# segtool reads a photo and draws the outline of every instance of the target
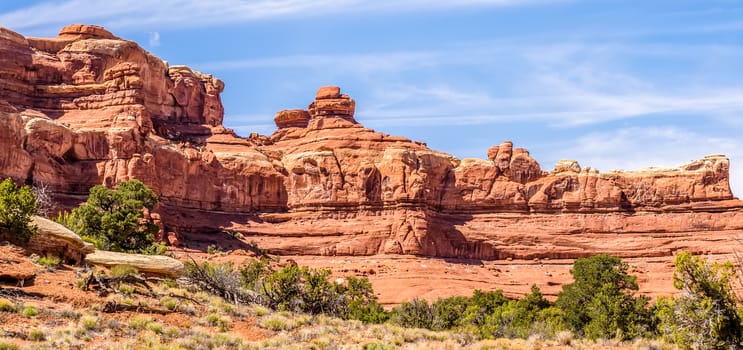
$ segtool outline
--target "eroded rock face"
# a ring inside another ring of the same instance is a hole
[[[355,101],[347,95],[340,93],[340,88],[333,86],[328,86],[322,87],[317,91],[315,101],[309,105],[308,110],[310,117],[314,118],[327,116],[340,118],[354,123]]]
[[[667,243],[677,234],[721,232],[743,228],[742,203],[733,197],[728,181],[729,160],[718,154],[672,169],[649,169],[632,172],[601,172],[573,161],[560,161],[552,172],[545,172],[526,150],[506,141],[487,150],[487,159],[461,159],[427,148],[425,144],[367,129],[354,119],[355,102],[337,87],[321,87],[307,110],[284,110],[273,116],[278,129],[270,137],[255,134],[243,139],[222,126],[223,110],[219,95],[225,87],[218,79],[182,66],[169,66],[131,41],[122,40],[100,27],[75,25],[64,28],[56,39],[27,38],[0,27],[0,148],[0,174],[25,183],[44,182],[66,207],[79,203],[93,184],[110,185],[137,177],[159,193],[163,236],[187,248],[189,235],[233,229],[273,252],[287,254],[347,255],[404,254],[492,259],[511,257],[577,257],[603,252],[637,254],[644,247],[655,255],[668,255],[680,246]],[[625,246],[592,244],[591,237],[627,232]],[[642,247],[631,245],[633,236]],[[722,243],[719,250],[732,249]]]

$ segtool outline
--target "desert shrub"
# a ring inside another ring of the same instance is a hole
[[[129,320],[128,325],[131,329],[136,330],[140,330],[144,328],[150,323],[150,319],[143,316],[135,316],[135,317]]]
[[[119,183],[114,190],[100,185],[92,187],[87,202],[68,213],[61,213],[57,220],[88,241],[94,244],[98,249],[125,252],[148,252],[151,247],[155,235],[159,229],[146,213],[153,209],[158,200],[157,196],[145,185],[137,179]]]
[[[681,291],[681,295],[674,299],[663,298],[656,304],[656,313],[661,322],[659,328],[665,337],[685,349],[740,349],[743,338],[743,325],[741,321],[740,310],[731,286],[731,279],[735,278],[735,267],[729,263],[713,263],[685,252],[677,255],[675,259],[676,270],[674,274],[674,286]]]
[[[26,306],[23,310],[22,312],[25,317],[29,318],[34,317],[38,315],[38,313],[37,309],[33,306]]]
[[[250,309],[250,311],[259,317],[264,316],[270,313],[272,311],[271,310],[261,305],[253,305]]]
[[[98,328],[98,320],[99,319],[94,316],[82,316],[79,321],[81,326],[82,327],[86,330],[94,330]]]
[[[469,303],[469,298],[458,296],[456,297],[450,297],[436,300],[432,305],[434,317],[432,324],[432,330],[445,330],[454,328],[460,326],[462,322],[462,316],[467,308]]]
[[[174,338],[180,335],[181,334],[181,330],[179,328],[175,327],[169,327],[165,329],[164,333],[167,337]]]
[[[273,309],[282,310],[301,310],[300,299],[300,283],[302,278],[300,268],[294,265],[289,265],[273,273],[265,278],[263,288],[267,298],[268,306]]]
[[[109,329],[112,330],[116,331],[121,329],[122,327],[122,325],[120,321],[112,318],[110,319],[105,320],[105,324],[104,326]]]
[[[349,277],[342,283],[330,281],[330,270],[318,270],[292,265],[288,265],[278,270],[272,270],[267,259],[246,262],[238,270],[231,264],[187,263],[185,276],[189,283],[202,290],[220,296],[233,303],[256,303],[273,309],[316,314],[326,314],[343,318],[348,318],[377,323],[385,321],[387,315],[377,301],[370,283],[366,278]]]
[[[77,320],[81,318],[82,314],[73,309],[68,308],[60,312],[60,316],[64,318],[72,319],[73,320]]]
[[[117,286],[117,290],[125,295],[131,296],[132,295],[136,292],[136,288],[132,284],[122,283]]]
[[[15,304],[11,301],[9,299],[3,298],[0,297],[0,312],[16,312],[17,308]]]
[[[163,325],[159,323],[155,322],[154,322],[147,324],[147,329],[151,331],[156,334],[162,334],[163,332]]]
[[[274,272],[270,267],[268,259],[263,258],[263,259],[251,261],[242,265],[240,271],[242,282],[245,288],[256,291],[262,290],[262,279]]]
[[[115,265],[111,267],[109,271],[109,275],[113,277],[121,277],[132,274],[136,274],[135,275],[139,273],[137,269],[130,265],[124,264],[122,265]]]
[[[294,265],[288,265],[277,271],[270,274],[263,279],[263,290],[268,306],[274,309],[309,313],[314,314],[324,313],[335,316],[346,316],[347,303],[344,286],[329,281],[330,270],[316,270]]]
[[[262,319],[258,322],[259,326],[273,331],[277,331],[286,330],[290,328],[290,326],[287,319],[283,317],[277,316],[272,317],[267,317]]]
[[[227,331],[231,322],[230,318],[225,316],[221,316],[216,314],[210,314],[204,318],[204,322],[210,326],[219,327],[220,331]]]
[[[217,314],[210,314],[206,316],[205,321],[208,325],[215,326],[219,323],[219,315]]]
[[[160,302],[160,304],[166,308],[171,311],[175,310],[178,304],[177,300],[173,298],[168,297],[164,297]]]
[[[549,313],[543,313],[542,311],[549,308],[551,305],[543,296],[539,289],[534,284],[531,288],[531,293],[527,294],[524,298],[516,300],[509,300],[495,308],[491,314],[487,315],[481,329],[481,333],[486,337],[491,338],[498,338],[502,337],[513,338],[527,338],[534,335],[542,335],[547,332],[546,326]]]
[[[28,332],[28,339],[32,341],[39,342],[44,340],[45,339],[45,335],[43,331],[43,330],[38,329],[34,329]]]
[[[575,282],[563,286],[563,290],[559,294],[555,305],[564,311],[565,323],[570,329],[591,339],[618,337],[624,339],[631,339],[646,332],[651,326],[651,314],[647,307],[648,299],[642,296],[636,298],[633,293],[639,289],[635,278],[627,273],[628,265],[617,258],[604,254],[576,260],[571,271]]]
[[[345,285],[341,292],[344,297],[344,302],[345,309],[343,314],[339,316],[349,319],[354,319],[359,320],[365,323],[381,323],[386,321],[389,317],[389,315],[378,302],[371,284],[366,277],[347,277]]]
[[[30,224],[31,220],[31,216],[35,214],[37,209],[36,200],[29,186],[23,186],[19,188],[9,177],[0,183],[0,231],[7,231],[10,235],[10,239],[22,244],[27,243],[36,231],[36,227]]]
[[[479,327],[485,323],[487,315],[493,314],[497,308],[508,302],[508,298],[504,296],[501,290],[491,291],[487,291],[475,290],[462,316],[462,323],[474,325]]]
[[[313,314],[325,313],[335,315],[339,314],[343,301],[338,290],[338,285],[329,281],[330,270],[319,270],[313,271],[305,267],[301,268],[303,280],[303,287],[300,291],[300,296],[302,303],[302,308],[306,312]]]
[[[224,252],[215,245],[209,245],[207,248],[207,253],[210,254],[219,254]]]
[[[434,317],[433,309],[429,303],[425,300],[416,298],[409,302],[405,302],[392,310],[391,321],[394,323],[404,327],[423,328],[432,328]]]
[[[0,340],[0,350],[17,350],[21,348],[16,344],[7,342]]]
[[[165,244],[161,242],[154,242],[147,247],[143,249],[142,249],[138,252],[145,255],[166,255],[168,252],[168,246]]]
[[[363,345],[362,349],[365,350],[391,350],[395,348],[392,346],[385,345],[381,343],[375,343],[367,343]]]
[[[44,256],[40,258],[39,257],[38,264],[40,265],[48,267],[54,267],[58,266],[61,262],[61,260],[59,257],[49,254],[48,254]]]
[[[197,288],[219,296],[233,303],[247,303],[256,301],[256,296],[248,290],[244,288],[241,276],[232,263],[214,264],[203,262],[200,264],[193,262],[186,262],[184,276],[191,284]]]
[[[289,331],[293,330],[308,324],[311,319],[307,315],[295,314],[281,312],[261,318],[257,323],[257,326],[274,331],[280,331],[284,330]]]

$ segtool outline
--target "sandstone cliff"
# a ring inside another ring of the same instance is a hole
[[[506,141],[487,150],[488,159],[461,159],[427,148],[425,144],[364,128],[355,117],[355,101],[335,87],[322,87],[306,110],[279,111],[274,118],[278,130],[271,135],[242,138],[222,126],[223,108],[219,96],[225,85],[218,79],[182,66],[171,66],[130,41],[122,40],[99,26],[73,25],[63,28],[57,38],[28,38],[0,27],[0,149],[0,176],[27,183],[46,183],[65,207],[81,202],[90,186],[140,178],[161,196],[159,211],[164,229],[171,237],[205,235],[225,230],[236,231],[263,247],[281,254],[333,255],[416,254],[444,257],[496,258],[575,257],[604,252],[625,256],[663,256],[679,249],[729,253],[733,231],[743,229],[743,203],[733,197],[728,181],[729,160],[718,154],[674,168],[602,173],[571,160],[560,161],[552,171],[546,171],[524,150]]]

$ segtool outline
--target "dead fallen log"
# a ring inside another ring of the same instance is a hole
[[[102,311],[106,313],[113,313],[129,311],[134,312],[140,313],[144,313],[157,314],[164,315],[176,312],[177,311],[171,310],[151,307],[146,305],[132,304],[127,304],[119,303],[115,301],[109,301],[103,306]]]
[[[158,296],[154,292],[152,288],[148,283],[148,278],[132,273],[127,274],[120,276],[112,276],[96,275],[92,270],[84,282],[84,286],[85,290],[93,290],[98,289],[99,295],[104,296],[112,293],[123,294],[119,289],[122,283],[126,283],[144,288],[149,293],[148,296]]]

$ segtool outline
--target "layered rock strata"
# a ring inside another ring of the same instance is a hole
[[[170,66],[131,41],[121,40],[101,27],[75,25],[64,27],[57,38],[27,38],[0,27],[0,149],[0,176],[9,176],[22,183],[45,183],[64,207],[79,203],[93,184],[111,185],[133,178],[141,179],[161,196],[159,211],[164,230],[172,240],[188,246],[190,239],[226,231],[237,232],[271,251],[282,254],[331,255],[417,254],[430,256],[487,259],[520,258],[570,258],[606,252],[623,256],[666,256],[679,249],[729,253],[734,231],[743,229],[743,204],[733,197],[728,181],[729,160],[718,154],[671,169],[649,169],[632,172],[602,172],[570,160],[560,161],[552,172],[544,171],[528,152],[507,141],[487,150],[487,159],[459,159],[403,137],[391,136],[363,127],[354,117],[355,101],[335,87],[321,87],[307,110],[280,111],[273,117],[278,129],[271,135],[242,138],[222,125],[224,111],[219,96],[225,85],[218,79],[182,66]]]

